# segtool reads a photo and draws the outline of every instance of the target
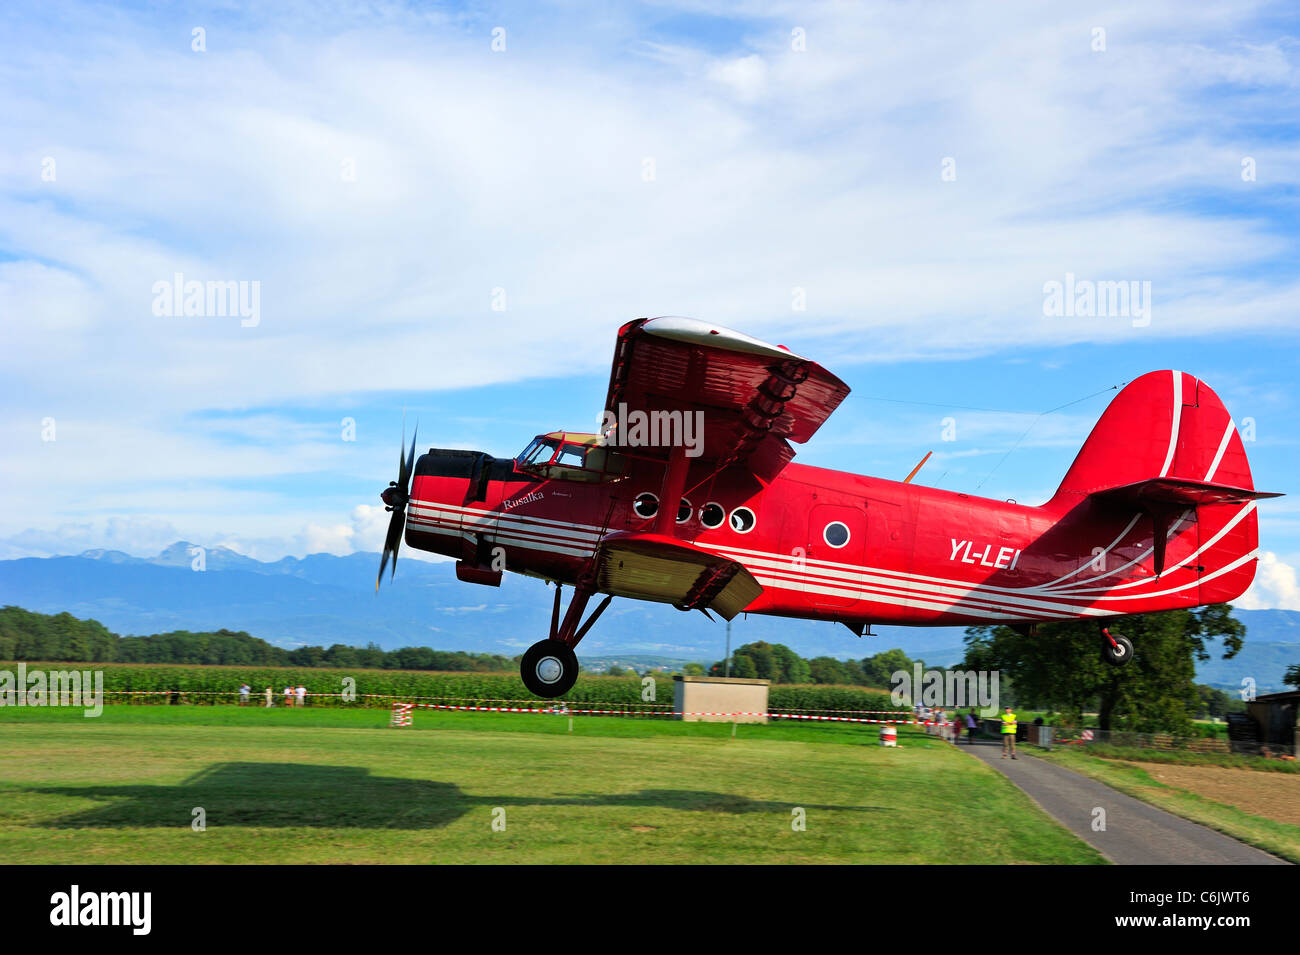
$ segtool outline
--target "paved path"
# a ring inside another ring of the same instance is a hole
[[[1029,747],[1019,746],[1019,759],[1002,759],[999,742],[971,745],[961,744],[960,749],[998,769],[1063,826],[1118,864],[1288,864],[1283,860],[1210,829],[1177,816],[1119,792],[1102,783],[1027,753]],[[1105,809],[1106,831],[1092,831],[1095,807]]]

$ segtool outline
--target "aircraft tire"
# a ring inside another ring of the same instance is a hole
[[[560,641],[544,639],[531,646],[524,655],[521,662],[521,678],[529,691],[536,696],[549,699],[563,695],[573,686],[577,679],[579,667],[575,653],[570,647]]]
[[[1118,646],[1112,646],[1110,642],[1103,638],[1102,645],[1102,654],[1105,661],[1114,666],[1125,666],[1132,660],[1134,652],[1133,645],[1129,639],[1117,633],[1111,633],[1112,638]]]

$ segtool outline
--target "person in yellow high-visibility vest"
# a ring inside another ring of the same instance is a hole
[[[1002,757],[1016,759],[1015,746],[1015,741],[1018,723],[1016,715],[1008,705],[1001,717],[1001,732],[1003,743],[1003,752]]]

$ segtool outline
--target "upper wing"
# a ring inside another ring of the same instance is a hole
[[[847,385],[814,362],[781,348],[720,326],[686,318],[662,317],[632,321],[620,329],[605,407],[607,421],[626,422],[631,412],[702,412],[703,436],[701,458],[722,468],[742,463],[757,471],[774,473],[794,456],[787,441],[807,442],[850,391]],[[611,435],[612,444],[627,444],[629,435]],[[664,446],[642,445],[648,453],[665,452]]]

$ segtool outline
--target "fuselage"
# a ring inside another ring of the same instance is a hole
[[[677,538],[742,563],[764,588],[745,612],[843,622],[853,626],[875,623],[929,626],[1099,617],[1205,603],[1196,556],[1201,549],[1195,517],[1186,514],[1170,529],[1167,564],[1158,581],[1149,565],[1153,528],[1138,516],[1098,507],[1090,500],[1029,506],[790,462],[766,484],[742,468],[718,472],[703,463],[692,463],[673,531]],[[607,532],[649,530],[656,521],[650,500],[663,486],[663,464],[634,458],[616,479],[589,481],[529,473],[511,461],[470,452],[430,450],[416,465],[406,532],[406,544],[481,566],[491,558],[507,571],[573,584]]]

